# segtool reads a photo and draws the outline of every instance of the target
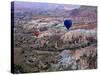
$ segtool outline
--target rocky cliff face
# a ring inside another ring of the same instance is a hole
[[[96,60],[97,62],[97,54],[96,50],[97,50],[95,46],[96,45],[92,45],[90,46],[89,46],[85,48],[80,48],[78,51],[78,49],[74,51],[68,50],[64,50],[57,56],[58,60],[57,64],[52,65],[54,66],[53,69],[55,67],[56,70],[61,70],[59,71],[64,70],[75,70],[82,69],[80,70],[89,69],[94,69],[98,66],[96,66],[97,64]]]

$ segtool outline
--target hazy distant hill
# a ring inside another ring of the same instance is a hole
[[[81,6],[80,8],[72,10],[71,14],[69,15],[74,16],[83,16],[81,17],[87,16],[91,16],[89,15],[93,16],[96,16],[97,10],[96,11],[97,7],[91,6]]]
[[[15,2],[15,12],[30,12],[34,15],[40,15],[53,16],[66,16],[64,15],[68,16],[69,15],[69,11],[73,9],[81,7],[79,5],[75,5],[61,4],[47,3],[41,3],[33,2],[35,3],[25,2]]]
[[[39,3],[33,2],[35,3],[25,2],[15,2],[15,14],[19,15],[17,16],[21,15],[19,16],[24,15],[32,15],[33,17],[33,15],[37,16],[41,15],[44,16],[42,15],[47,16],[53,16],[57,17],[55,16],[66,17],[84,17],[91,16],[95,18],[96,18],[96,14],[97,10],[96,12],[97,7],[87,6],[73,5],[64,4],[60,4],[46,3]]]
[[[82,22],[91,23],[89,22],[93,23],[96,23],[97,21],[97,7],[93,6],[80,6],[80,8],[72,10],[70,14],[70,15],[74,20],[74,22],[79,23],[77,22]]]

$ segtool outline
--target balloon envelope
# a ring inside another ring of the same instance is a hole
[[[35,31],[34,33],[36,37],[38,37],[40,33],[38,32],[40,31]]]
[[[67,29],[69,29],[72,25],[72,20],[68,19],[66,20],[64,20],[64,24]]]

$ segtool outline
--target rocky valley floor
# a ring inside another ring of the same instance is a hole
[[[41,19],[34,19],[25,24],[15,26],[14,31],[14,52],[14,65],[15,69],[14,70],[15,73],[19,73],[38,72],[46,72],[57,71],[76,70],[92,69],[96,69],[97,67],[97,32],[96,25],[94,24],[73,24],[73,27],[68,31],[64,26],[60,19],[62,18],[43,18]],[[37,35],[36,37],[35,33],[37,30],[39,33],[38,37]]]

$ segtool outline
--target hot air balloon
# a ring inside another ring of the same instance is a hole
[[[71,19],[68,19],[64,20],[64,25],[69,31],[69,29],[72,25],[72,20]]]
[[[34,33],[36,37],[38,37],[40,33],[39,31],[35,31]]]

